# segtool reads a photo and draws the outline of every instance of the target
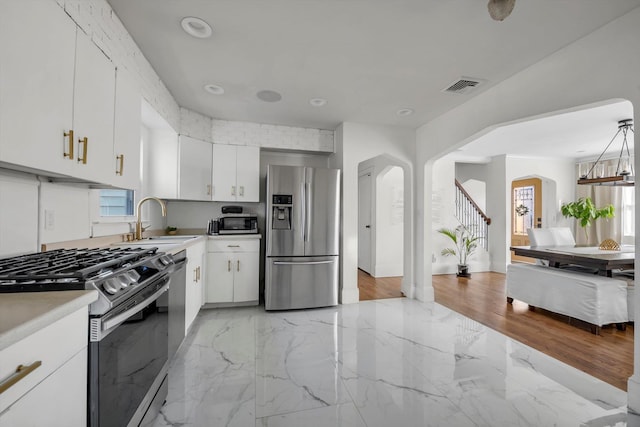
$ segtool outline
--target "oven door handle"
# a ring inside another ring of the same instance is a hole
[[[161,295],[168,290],[169,286],[169,276],[167,276],[162,279],[166,282],[159,290],[149,297],[128,310],[110,319],[103,321],[102,326],[102,331],[108,330],[122,323],[130,317],[135,314],[142,310],[155,300]]]

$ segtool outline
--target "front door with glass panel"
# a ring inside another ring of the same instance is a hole
[[[511,246],[529,246],[530,242],[528,238],[527,229],[532,228],[538,228],[542,227],[542,181],[538,178],[517,180],[512,182],[511,209]],[[514,255],[512,251],[511,256],[511,262],[527,262],[532,263],[536,261],[531,258]]]

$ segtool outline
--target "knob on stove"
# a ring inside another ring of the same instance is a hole
[[[104,282],[103,287],[106,292],[112,295],[116,294],[121,288],[121,284],[120,280],[117,279],[119,278],[109,278]]]

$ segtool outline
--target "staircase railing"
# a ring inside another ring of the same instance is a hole
[[[491,224],[491,220],[482,210],[465,190],[457,179],[455,180],[456,192],[456,217],[465,227],[472,231],[475,236],[478,237],[478,246],[488,250],[489,236],[489,230],[488,226]]]

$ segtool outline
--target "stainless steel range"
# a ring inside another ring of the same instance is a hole
[[[156,300],[168,290],[172,275],[183,268],[186,260],[177,264],[170,255],[158,252],[156,248],[109,248],[105,249],[78,249],[49,251],[0,260],[0,292],[22,292],[55,291],[86,289],[99,291],[99,298],[89,308],[90,324],[88,378],[88,425],[99,427],[137,425],[154,417],[166,396],[166,376],[168,368],[168,313],[157,309]]]

